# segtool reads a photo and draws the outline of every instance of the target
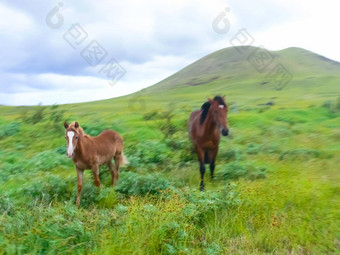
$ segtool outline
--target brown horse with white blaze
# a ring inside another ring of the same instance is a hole
[[[204,182],[205,164],[210,164],[211,180],[214,177],[215,161],[218,152],[218,148],[220,139],[220,134],[227,136],[229,132],[228,126],[227,117],[228,108],[225,102],[225,97],[215,96],[214,99],[210,99],[202,105],[201,110],[197,110],[191,113],[189,124],[189,135],[194,145],[198,158],[200,166],[200,176],[201,174],[200,190],[204,191]]]
[[[65,138],[67,141],[67,156],[73,160],[76,169],[78,181],[78,190],[76,204],[78,207],[80,203],[81,193],[83,182],[83,173],[85,169],[91,169],[93,173],[95,186],[100,187],[99,170],[99,166],[106,164],[109,168],[112,178],[112,185],[116,184],[119,178],[119,167],[127,163],[127,161],[123,153],[123,139],[118,133],[112,130],[106,130],[102,132],[97,136],[93,137],[84,133],[83,129],[79,125],[77,121],[70,124],[64,123],[65,131]],[[115,162],[115,166],[112,165],[112,158]]]

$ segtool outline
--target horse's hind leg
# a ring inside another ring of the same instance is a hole
[[[115,171],[112,161],[110,160],[108,164],[109,169],[111,174],[112,180],[112,185],[116,184],[115,183],[114,179],[115,175]]]
[[[122,157],[122,153],[116,153],[115,157],[114,158],[115,163],[114,172],[113,170],[114,176],[113,185],[116,185],[118,181],[119,177],[119,170],[120,164],[122,160],[121,157]]]
[[[98,187],[100,186],[99,171],[99,166],[97,165],[93,167],[92,166],[92,170],[94,178],[94,184]]]

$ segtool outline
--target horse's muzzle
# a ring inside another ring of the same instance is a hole
[[[223,136],[227,136],[229,132],[229,130],[227,129],[222,129],[221,133]]]

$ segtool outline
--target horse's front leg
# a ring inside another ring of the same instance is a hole
[[[200,175],[201,179],[200,184],[200,190],[203,191],[204,191],[204,176],[205,172],[204,157],[204,151],[202,149],[198,148],[196,148],[196,150],[198,157],[200,168]]]
[[[204,180],[205,168],[204,161],[202,160],[200,160],[200,174],[201,178],[200,185],[200,190],[203,191],[204,191]]]
[[[78,192],[77,193],[76,206],[78,207],[80,205],[81,193],[83,185],[83,171],[85,170],[81,169],[80,169],[76,167],[77,176],[78,182],[77,188]]]
[[[212,181],[214,177],[215,163],[216,155],[217,157],[218,148],[217,148],[213,150],[212,150],[209,156],[211,160],[210,163],[210,171],[211,179]]]
[[[99,171],[99,167],[100,166],[96,165],[92,167],[92,170],[94,178],[94,184],[98,187],[100,186]]]
[[[212,159],[210,163],[210,172],[211,180],[215,179],[214,178],[214,174],[215,164],[215,159]]]

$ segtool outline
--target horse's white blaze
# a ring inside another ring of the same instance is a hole
[[[73,137],[75,133],[73,131],[69,131],[68,133],[67,131],[67,135],[69,139],[69,147],[68,145],[67,151],[68,155],[72,155],[74,149],[73,146]]]
[[[219,105],[218,107],[222,109],[224,108],[224,105]]]

